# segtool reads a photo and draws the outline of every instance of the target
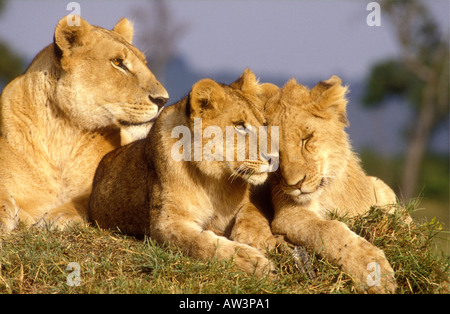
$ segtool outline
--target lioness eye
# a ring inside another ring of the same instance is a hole
[[[126,71],[128,71],[128,69],[123,63],[123,59],[119,58],[115,58],[111,60],[111,64],[112,62],[113,66],[118,67]]]

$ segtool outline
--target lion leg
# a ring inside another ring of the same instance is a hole
[[[67,202],[45,213],[43,217],[38,220],[35,224],[35,226],[40,227],[48,227],[63,230],[68,227],[72,225],[80,223],[84,223],[87,215],[89,200],[90,193],[86,193],[74,198]]]
[[[19,220],[19,209],[16,204],[15,199],[6,191],[0,192],[0,233],[8,233],[12,231],[18,224]]]
[[[394,276],[394,272],[384,255],[383,251],[379,249],[354,233],[343,223],[335,220],[324,220],[316,213],[303,208],[293,206],[290,208],[284,208],[277,212],[274,220],[272,224],[272,232],[286,235],[287,239],[297,245],[302,245],[311,248],[320,255],[341,268],[352,277],[356,285],[357,290],[361,292],[380,293],[395,292],[396,284]]]
[[[277,245],[277,240],[272,233],[269,221],[257,207],[250,202],[237,213],[230,237],[231,240],[246,244],[256,248],[263,252],[267,250],[274,250]]]
[[[239,243],[217,235],[212,230],[204,230],[197,224],[193,218],[189,219],[184,215],[171,214],[158,217],[151,229],[151,237],[162,243],[170,243],[180,248],[186,253],[191,256],[203,260],[211,260],[215,258],[219,260],[224,260],[233,259],[237,268],[250,274],[254,274],[259,277],[270,273],[273,267],[270,261],[258,250],[245,244]],[[173,213],[178,210],[164,211]]]
[[[16,201],[14,197],[7,192],[7,190],[3,190],[0,194],[0,233],[8,233],[15,229],[18,225],[19,221],[23,223],[28,226],[32,225],[34,222],[34,218],[24,210],[18,206]]]

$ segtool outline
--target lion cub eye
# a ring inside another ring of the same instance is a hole
[[[240,122],[236,122],[234,123],[235,127],[234,125],[235,130],[238,130],[236,131],[243,133],[241,132],[245,132],[246,126],[245,128],[245,123],[242,121],[238,121]]]
[[[306,137],[302,138],[301,142],[301,146],[302,148],[306,148],[306,147],[308,143],[312,137],[312,134],[308,135]]]
[[[119,58],[115,58],[111,60],[112,65],[117,68],[127,71],[128,71],[128,69],[123,63],[123,59]]]

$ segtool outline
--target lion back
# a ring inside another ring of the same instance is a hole
[[[149,176],[149,166],[146,161],[145,152],[145,140],[140,140],[119,148],[109,153],[103,158],[98,167],[94,178],[89,207],[89,220],[94,223],[97,223],[99,227],[107,229],[112,228],[117,228],[123,233],[139,237],[149,232],[150,218],[149,214],[147,180]]]

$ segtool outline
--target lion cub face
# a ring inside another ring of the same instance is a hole
[[[343,170],[343,165],[349,151],[348,137],[344,129],[348,124],[346,116],[346,103],[345,94],[347,89],[341,85],[341,81],[338,77],[334,76],[328,80],[319,83],[311,90],[292,79],[273,97],[266,103],[266,115],[269,125],[276,125],[280,126],[279,145],[279,159],[280,165],[277,174],[280,179],[279,186],[283,192],[299,203],[305,203],[318,197],[328,184],[332,182],[333,178],[340,175]]]
[[[144,125],[152,122],[168,99],[168,94],[164,87],[159,83],[147,66],[145,57],[138,49],[131,45],[133,34],[133,26],[125,19],[121,19],[111,31],[92,25],[80,18],[79,26],[69,26],[65,17],[58,24],[55,31],[55,48],[56,56],[60,58],[62,74],[57,83],[56,94],[56,101],[59,107],[74,121],[84,128],[91,129],[113,125],[123,127]]]
[[[247,69],[237,81],[229,85],[219,84],[210,79],[204,79],[194,85],[189,96],[190,129],[193,130],[193,139],[192,143],[193,161],[201,172],[207,175],[219,178],[225,176],[231,181],[240,178],[252,184],[262,184],[267,178],[268,160],[261,159],[259,148],[259,139],[262,135],[266,136],[265,119],[261,110],[263,105],[259,95],[260,87],[253,73]]]

